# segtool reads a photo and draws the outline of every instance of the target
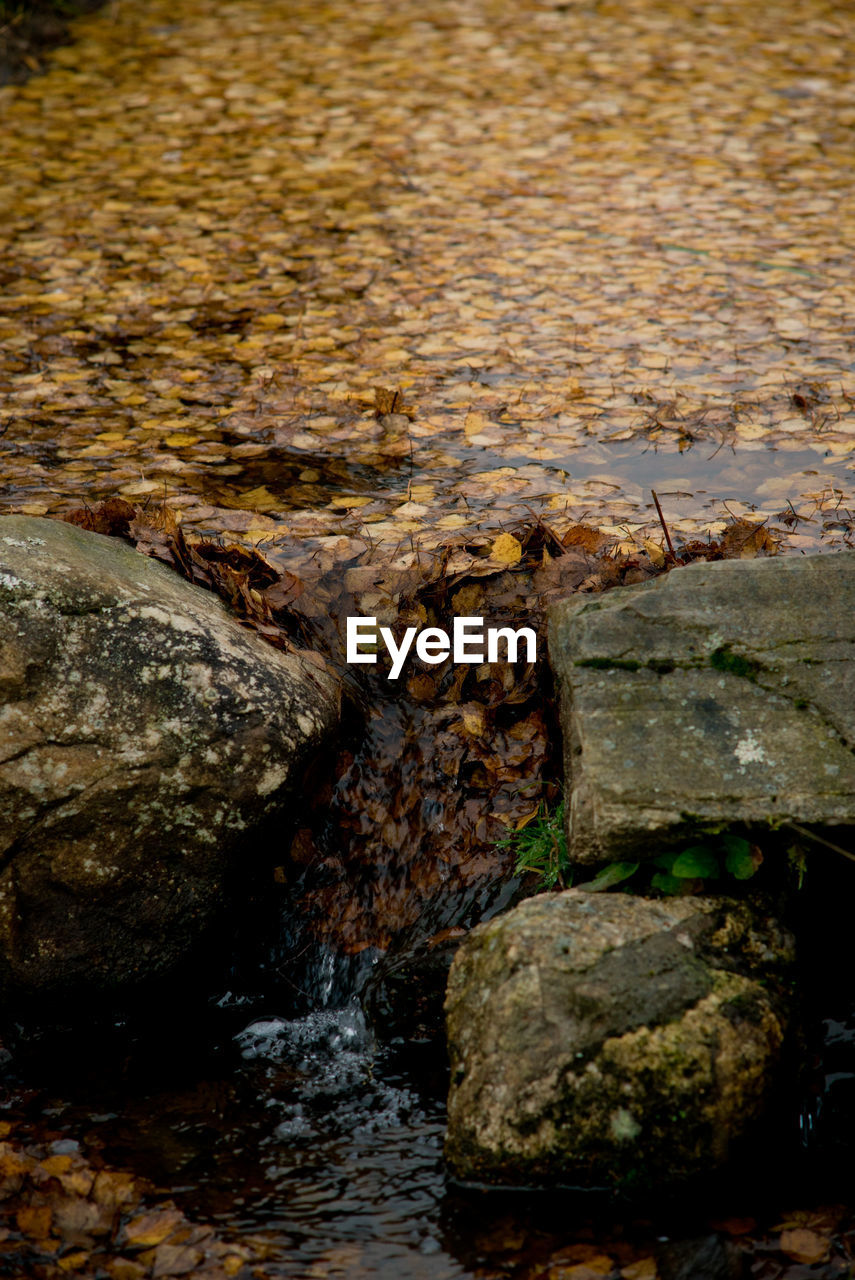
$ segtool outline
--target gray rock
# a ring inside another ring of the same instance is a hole
[[[237,623],[218,599],[120,542],[60,522],[22,517],[0,518],[0,994],[6,1001],[31,994],[108,990],[169,970],[197,941],[222,904],[225,879],[253,850],[253,830],[288,802],[305,766],[338,720],[335,682],[308,661],[280,654]]]
[[[783,994],[793,960],[792,939],[774,923],[742,901],[707,898],[650,899],[571,890],[535,897],[472,932],[458,950],[449,978],[446,1006],[451,1071],[446,1154],[454,1173],[462,1179],[514,1184],[559,1183],[584,1186],[663,1185],[723,1165],[735,1142],[750,1135],[774,1089],[787,1023]]]
[[[652,582],[557,604],[550,613],[550,655],[561,689],[570,860],[587,863],[656,854],[693,838],[698,828],[742,824],[759,829],[788,823],[831,829],[855,826],[855,551],[841,554],[692,564]]]

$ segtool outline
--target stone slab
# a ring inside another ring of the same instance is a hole
[[[699,827],[742,825],[757,830],[794,822],[845,839],[841,829],[855,826],[855,551],[814,556],[694,563],[653,581],[600,595],[563,601],[550,610],[550,656],[560,690],[570,858],[583,864],[653,855],[693,838]]]

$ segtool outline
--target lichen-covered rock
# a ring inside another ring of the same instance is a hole
[[[515,1184],[548,1182],[588,1186],[661,1185],[723,1165],[734,1143],[750,1134],[773,1092],[787,1024],[784,993],[794,952],[789,934],[745,903],[723,898],[681,898],[656,901],[619,894],[593,894],[573,890],[531,898],[505,915],[474,929],[458,951],[449,978],[446,1006],[451,1072],[446,1153],[453,1172],[462,1179]]]
[[[699,828],[741,824],[759,832],[793,822],[809,827],[837,829],[840,843],[855,820],[855,551],[836,554],[691,564],[649,583],[619,588],[602,596],[569,599],[550,609],[550,658],[559,680],[565,760],[570,861],[588,864],[649,856],[693,841]]]
[[[252,830],[286,805],[305,765],[337,721],[337,695],[333,680],[307,661],[280,654],[235,622],[220,601],[122,543],[60,522],[22,517],[0,518],[0,994],[6,1002],[29,994],[108,990],[167,971],[193,946],[221,906],[225,880],[240,859],[252,855]]]

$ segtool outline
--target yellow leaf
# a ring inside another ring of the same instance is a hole
[[[176,448],[189,447],[198,442],[199,436],[180,433],[174,433],[165,438],[164,442],[168,447]]]
[[[622,1280],[656,1280],[657,1274],[655,1259],[651,1257],[646,1257],[624,1267],[620,1273]]]
[[[57,1260],[57,1264],[62,1271],[74,1271],[80,1269],[87,1263],[89,1256],[85,1251],[80,1250],[65,1255]]]
[[[483,734],[485,727],[485,720],[484,709],[476,704],[472,704],[463,711],[463,726],[466,732],[472,736],[476,737]]]
[[[159,1211],[155,1210],[141,1215],[129,1222],[125,1228],[125,1239],[128,1245],[134,1248],[146,1248],[158,1245],[186,1221],[179,1211],[173,1207]]]
[[[231,501],[233,505],[244,510],[257,510],[272,509],[281,505],[280,501],[264,486],[260,486],[245,492]]]
[[[480,434],[481,433],[494,425],[486,415],[479,411],[473,410],[468,412],[464,421],[464,431],[467,437]]]
[[[664,564],[665,556],[663,548],[657,543],[650,539],[643,539],[643,546],[652,564],[656,567],[660,567]]]
[[[513,565],[518,563],[522,556],[522,547],[519,541],[512,535],[506,533],[499,536],[492,545],[490,553],[491,559],[507,565]]]
[[[79,457],[91,457],[98,458],[112,456],[115,451],[109,444],[103,443],[101,444],[93,444],[79,451]]]
[[[37,1240],[43,1239],[49,1234],[52,1216],[52,1209],[48,1206],[24,1206],[17,1211],[16,1218],[17,1227],[23,1234]]]

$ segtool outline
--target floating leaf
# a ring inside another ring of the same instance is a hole
[[[516,565],[520,561],[522,554],[522,547],[520,543],[513,535],[505,533],[499,536],[493,543],[490,550],[490,559],[509,566]]]

